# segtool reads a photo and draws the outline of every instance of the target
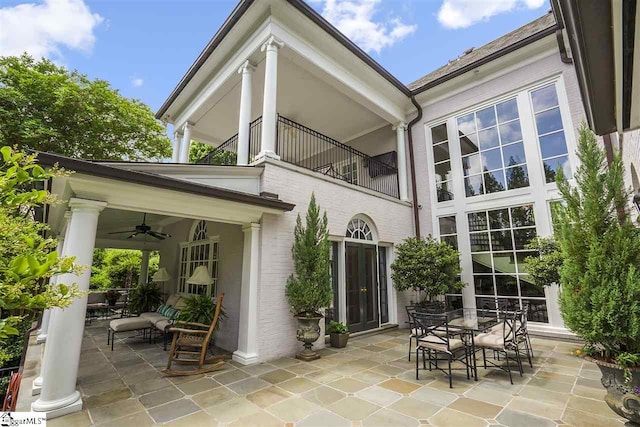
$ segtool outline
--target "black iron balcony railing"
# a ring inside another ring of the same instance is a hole
[[[394,197],[399,199],[398,176],[396,167],[365,154],[347,145],[341,143],[323,134],[284,117],[278,115],[277,122],[276,152],[283,161],[362,187]],[[237,135],[234,135],[198,162],[206,164],[235,164],[235,156],[237,152]],[[259,152],[260,144],[262,120],[259,118],[250,124],[250,144],[249,161],[251,162]]]

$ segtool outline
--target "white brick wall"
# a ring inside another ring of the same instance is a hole
[[[364,214],[371,218],[377,230],[381,242],[396,243],[413,234],[412,211],[408,204],[394,201],[368,194],[359,190],[327,181],[311,172],[299,169],[291,170],[292,166],[276,162],[267,162],[262,177],[262,191],[277,193],[282,200],[297,204],[294,210],[283,215],[263,215],[261,232],[261,256],[259,300],[259,360],[263,361],[282,356],[291,356],[301,349],[301,345],[295,338],[296,322],[289,310],[284,294],[287,277],[293,272],[291,253],[295,221],[299,212],[304,217],[312,192],[315,192],[317,202],[328,215],[330,236],[343,237],[349,220],[357,214]],[[400,322],[404,322],[404,297],[398,295],[398,313]],[[321,338],[315,345],[318,349],[324,345]]]

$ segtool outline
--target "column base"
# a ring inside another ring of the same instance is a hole
[[[54,401],[43,401],[39,399],[32,403],[31,407],[31,411],[36,412],[45,412],[48,420],[72,413],[82,411],[83,403],[79,391],[75,391],[70,396]]]
[[[231,359],[243,365],[249,365],[254,364],[258,362],[258,355],[254,353],[252,354],[248,354],[238,350],[234,352]]]
[[[47,334],[45,333],[43,334],[39,334],[36,338],[36,344],[40,344],[45,342],[47,338]]]
[[[268,158],[276,160],[281,160],[280,156],[273,151],[268,150],[264,150],[264,151],[259,152],[255,158],[253,163],[259,162],[261,160],[265,158]]]
[[[41,392],[43,381],[42,377],[40,376],[33,381],[32,388],[32,396],[39,395]]]

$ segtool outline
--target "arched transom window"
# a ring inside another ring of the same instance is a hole
[[[354,218],[348,224],[346,233],[346,237],[354,239],[373,241],[373,234],[369,225],[363,220],[359,218]]]
[[[205,240],[207,237],[207,222],[203,220],[200,220],[196,225],[194,229],[193,233],[191,237],[191,241],[196,241]]]

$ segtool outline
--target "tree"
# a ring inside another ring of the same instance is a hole
[[[43,184],[53,176],[63,174],[60,170],[46,171],[36,163],[36,156],[13,151],[9,146],[0,148],[2,159],[0,167],[0,244],[0,350],[4,339],[19,332],[16,328],[25,317],[32,318],[43,310],[52,307],[67,307],[79,293],[77,287],[62,283],[46,286],[47,280],[57,274],[79,272],[73,263],[74,258],[61,258],[56,251],[57,241],[49,237],[44,237],[49,228],[35,219],[35,210],[55,202],[55,198],[42,188]]]
[[[87,76],[76,71],[69,71],[45,59],[37,61],[25,54],[19,57],[0,57],[0,144],[56,153],[78,158],[118,160],[134,160],[161,159],[171,155],[171,145],[164,128],[154,117],[150,108],[138,100],[124,98],[104,80],[90,80]]]
[[[562,268],[563,260],[558,243],[551,237],[534,239],[526,248],[537,251],[537,255],[525,258],[526,270],[536,286],[542,287],[560,283],[560,269]]]
[[[615,359],[625,367],[625,360],[640,360],[640,232],[632,223],[626,206],[630,192],[625,189],[623,178],[624,172],[621,159],[618,154],[607,168],[604,151],[599,147],[595,136],[584,124],[580,130],[578,149],[577,153],[580,163],[574,174],[576,188],[570,185],[561,169],[557,172],[556,181],[560,193],[564,200],[564,205],[558,207],[556,236],[562,255],[560,309],[566,326],[591,345],[603,351],[603,355],[607,360]]]
[[[95,289],[123,288],[129,288],[135,286],[138,282],[141,270],[142,254],[140,250],[124,249],[95,249],[93,258],[91,282],[91,287]],[[149,279],[158,269],[159,255],[156,250],[150,253],[148,275]]]
[[[320,316],[319,310],[330,305],[333,295],[330,272],[330,245],[328,240],[327,219],[326,212],[320,217],[320,209],[316,202],[314,193],[312,193],[306,216],[306,227],[302,225],[301,217],[298,215],[294,232],[294,241],[292,252],[295,273],[290,276],[287,282],[285,294],[294,314],[310,317]]]
[[[425,292],[430,302],[436,296],[443,295],[448,292],[455,292],[460,290],[466,285],[458,279],[461,271],[458,251],[445,242],[440,242],[430,236],[425,239],[414,238],[408,238],[396,247],[396,257],[391,266],[392,272],[392,279],[397,290],[403,291],[408,290]]]
[[[189,159],[189,163],[196,163],[209,154],[212,154],[208,160],[207,164],[214,165],[236,165],[237,156],[235,152],[224,150],[217,150],[212,146],[197,141],[193,141],[190,146]]]

